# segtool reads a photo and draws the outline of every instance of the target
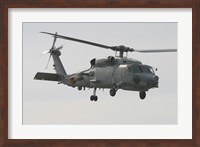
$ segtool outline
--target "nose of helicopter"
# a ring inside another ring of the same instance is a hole
[[[149,82],[148,85],[151,87],[158,87],[158,83],[159,77],[155,75],[154,74],[152,78]]]
[[[153,81],[153,85],[154,87],[158,87],[158,83],[159,77],[155,75],[154,74]]]
[[[158,76],[154,75],[153,80],[156,82],[158,82],[159,78]]]

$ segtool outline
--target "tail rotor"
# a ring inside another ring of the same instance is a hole
[[[57,48],[56,47],[55,45],[57,37],[57,31],[53,36],[54,38],[52,46],[50,50],[44,51],[43,50],[42,55],[44,55],[50,53],[47,64],[45,69],[47,69],[52,55],[52,53],[56,52],[55,53],[59,52],[60,53],[59,49],[60,50],[64,47],[62,46],[61,46]],[[41,33],[43,33],[42,31]]]
[[[49,56],[47,64],[45,68],[47,70],[51,57],[51,53],[50,56]]]

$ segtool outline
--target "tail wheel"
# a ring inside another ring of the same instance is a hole
[[[143,91],[139,93],[140,97],[140,99],[143,99],[141,100],[145,99],[146,95],[146,93],[147,92]]]
[[[116,95],[116,91],[113,87],[111,90],[110,88],[110,94],[111,96],[115,96]]]

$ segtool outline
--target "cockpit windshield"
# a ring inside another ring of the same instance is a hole
[[[132,65],[132,67],[131,69],[129,68],[130,71],[132,69],[132,72],[135,73],[148,73],[155,74],[153,68],[149,66],[145,65],[139,65],[135,64],[137,65]]]
[[[144,65],[142,65],[142,68],[143,72],[148,73],[153,73],[154,75],[154,71],[152,67]]]

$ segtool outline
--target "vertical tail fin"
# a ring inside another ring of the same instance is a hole
[[[58,50],[53,50],[51,54],[53,58],[54,64],[55,65],[53,65],[57,74],[61,75],[66,76],[67,74],[59,57],[61,54],[62,53]]]

